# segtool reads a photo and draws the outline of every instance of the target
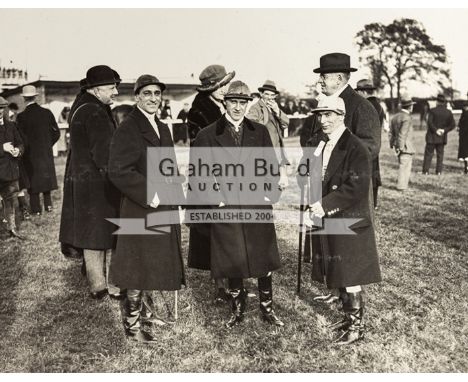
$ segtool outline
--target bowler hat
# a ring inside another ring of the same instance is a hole
[[[0,108],[4,108],[8,106],[8,102],[5,98],[0,96]]]
[[[357,82],[355,90],[372,90],[376,89],[376,88],[371,80],[366,79],[362,79]]]
[[[438,94],[436,100],[439,102],[446,102],[446,97],[442,94]]]
[[[332,111],[338,114],[343,115],[345,114],[346,110],[345,105],[343,99],[339,97],[332,96],[328,97],[326,96],[322,98],[319,101],[317,108],[313,109],[312,111],[313,113],[325,111]]]
[[[259,87],[258,89],[260,92],[269,91],[279,94],[279,91],[277,90],[275,82],[270,80],[266,80],[263,86]]]
[[[326,73],[349,72],[354,72],[358,69],[350,67],[350,56],[346,54],[340,53],[330,53],[320,57],[320,67],[313,70],[315,74],[316,73]]]
[[[117,72],[112,69],[108,66],[104,65],[99,65],[92,67],[87,71],[86,76],[86,88],[90,88],[103,85],[115,84],[119,84],[121,82],[120,77]]]
[[[38,95],[37,91],[35,86],[31,85],[24,85],[22,89],[22,94],[20,94],[24,97],[32,97]]]
[[[134,88],[134,93],[137,94],[141,88],[142,88],[149,85],[158,85],[161,89],[162,92],[166,89],[166,85],[159,81],[158,78],[152,75],[148,74],[144,74],[144,75],[139,76],[135,83]]]
[[[230,84],[226,94],[224,95],[224,99],[239,99],[252,100],[252,99],[249,87],[243,82],[241,81],[235,81]]]
[[[200,92],[213,92],[223,86],[227,84],[233,79],[235,75],[235,70],[227,74],[225,67],[221,65],[210,65],[203,70],[200,75],[199,78],[202,84],[196,88]]]
[[[417,102],[413,102],[411,98],[407,97],[409,98],[402,98],[400,102],[401,103],[401,107],[404,108],[408,107],[415,104]]]

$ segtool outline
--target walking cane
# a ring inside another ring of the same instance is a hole
[[[300,294],[301,284],[302,262],[302,253],[303,231],[304,209],[304,195],[305,193],[304,188],[308,185],[302,185],[301,187],[300,204],[300,208],[299,231],[299,242],[298,257],[297,280],[297,287],[296,292],[298,296]]]
[[[176,289],[175,293],[174,310],[174,319],[177,320],[178,318],[178,292]]]

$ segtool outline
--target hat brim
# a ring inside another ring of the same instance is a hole
[[[233,94],[235,95],[225,95],[224,98],[225,100],[230,99],[238,99],[249,100],[250,102],[254,98],[248,95],[237,95]]]
[[[235,76],[235,71],[234,71],[227,73],[222,79],[212,84],[206,85],[201,85],[196,88],[199,92],[213,92],[220,88],[221,87],[229,83]]]
[[[140,86],[134,90],[135,95],[136,94],[144,87],[150,85],[158,85],[161,89],[161,91],[164,91],[166,89],[166,85],[163,83],[158,81],[154,81],[154,82],[145,83],[145,84]]]
[[[401,103],[401,107],[407,107],[413,105],[417,104],[415,103],[417,102],[413,102],[413,101],[409,103]]]
[[[310,111],[313,113],[317,113],[327,111],[332,111],[338,114],[343,115],[345,114],[345,112],[341,110],[337,109],[328,108],[322,107],[323,108],[319,108],[313,109]]]
[[[375,87],[356,87],[355,90],[358,91],[374,90],[377,88]]]
[[[335,68],[330,67],[328,68],[317,68],[312,71],[315,73],[334,73],[343,72],[347,73],[352,72],[356,72],[357,70],[356,68],[348,67],[333,67]]]
[[[36,92],[34,93],[22,93],[21,96],[24,97],[30,97],[39,95],[40,94]]]
[[[85,89],[89,89],[94,87],[108,85],[113,85],[111,84],[119,85],[121,81],[117,80],[114,79],[113,81],[109,80],[105,80],[99,81],[95,83],[91,84],[86,83],[84,87]]]
[[[270,91],[275,93],[276,94],[280,94],[280,91],[269,88],[268,88],[261,86],[263,87],[259,87],[258,90],[261,92],[266,91]]]

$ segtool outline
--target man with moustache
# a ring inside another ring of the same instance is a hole
[[[227,73],[224,66],[214,64],[207,67],[202,71],[199,77],[201,84],[197,87],[198,93],[195,98],[187,117],[187,121],[189,138],[192,144],[199,132],[212,123],[219,119],[225,112],[224,98],[229,82],[235,77],[235,71]],[[209,242],[210,224],[197,224],[190,228],[188,263],[188,267],[203,270],[210,270],[210,246]],[[222,304],[227,298],[225,291],[224,279],[215,279],[216,294],[215,299],[215,304]]]
[[[90,290],[90,296],[94,299],[102,299],[107,293],[114,298],[122,298],[120,290],[109,282],[109,269],[112,251],[115,246],[115,238],[112,234],[115,228],[107,219],[119,217],[120,193],[112,184],[108,177],[108,166],[110,142],[115,130],[115,126],[110,107],[118,93],[117,86],[120,82],[118,75],[107,65],[97,65],[87,71],[85,81],[69,116],[70,150],[64,180],[64,190],[59,242],[83,250],[86,267],[86,273]]]
[[[272,271],[279,269],[280,263],[275,228],[273,222],[257,223],[244,223],[219,222],[211,225],[210,236],[211,258],[210,267],[213,278],[228,278],[228,291],[232,312],[230,319],[225,324],[227,328],[231,328],[243,322],[247,293],[242,280],[253,277],[258,279],[261,318],[273,326],[281,327],[285,324],[277,317],[273,309],[272,280]],[[279,167],[268,130],[264,125],[251,121],[245,117],[248,101],[252,100],[248,86],[241,81],[234,81],[230,85],[224,97],[227,112],[220,119],[202,130],[198,135],[191,150],[210,148],[209,155],[213,163],[224,163],[228,157],[230,165],[244,163],[235,148],[242,148],[242,157],[247,158],[259,158]],[[271,179],[273,187],[271,192],[260,192],[250,196],[247,206],[243,192],[228,192],[232,179],[212,176],[212,180],[218,184],[220,192],[213,193],[216,200],[210,200],[205,204],[212,204],[215,212],[222,212],[224,207],[233,208],[238,211],[261,208],[271,212],[271,205],[279,196],[278,179]],[[191,152],[191,161],[196,153]],[[241,183],[243,178],[235,180]]]
[[[111,180],[123,195],[120,213],[120,220],[131,219],[145,222],[149,214],[157,213],[168,214],[179,220],[179,206],[185,201],[180,178],[176,176],[172,177],[159,175],[154,176],[162,159],[170,159],[175,165],[176,161],[173,141],[168,127],[159,120],[156,115],[166,86],[153,75],[146,74],[139,77],[134,86],[136,106],[127,116],[117,129],[111,143],[109,163],[109,175]],[[152,343],[156,340],[150,331],[144,330],[143,324],[164,326],[168,323],[154,315],[152,303],[152,290],[178,291],[185,282],[181,249],[181,238],[180,225],[160,220],[153,233],[124,234],[118,235],[116,251],[112,259],[111,270],[112,279],[120,286],[127,289],[124,324],[126,334],[129,339],[144,343]],[[147,166],[147,162],[157,167]]]

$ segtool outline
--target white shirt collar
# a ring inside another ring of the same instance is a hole
[[[151,121],[155,121],[155,117],[156,113],[151,114],[142,109],[141,107],[137,106],[138,109],[142,112],[144,116]]]
[[[35,100],[33,101],[28,102],[25,106],[26,107],[32,104],[35,104],[37,102]]]
[[[409,110],[405,109],[401,109],[401,111],[405,113],[410,114]]]
[[[228,121],[233,125],[234,125],[236,131],[238,131],[239,127],[242,123],[244,119],[244,117],[242,117],[239,121],[235,121],[230,117],[228,113],[225,113],[225,116]]]
[[[330,145],[330,143],[334,146],[337,144],[338,140],[339,140],[346,129],[346,126],[343,124],[330,134],[328,135],[329,139],[329,140],[326,145]]]

